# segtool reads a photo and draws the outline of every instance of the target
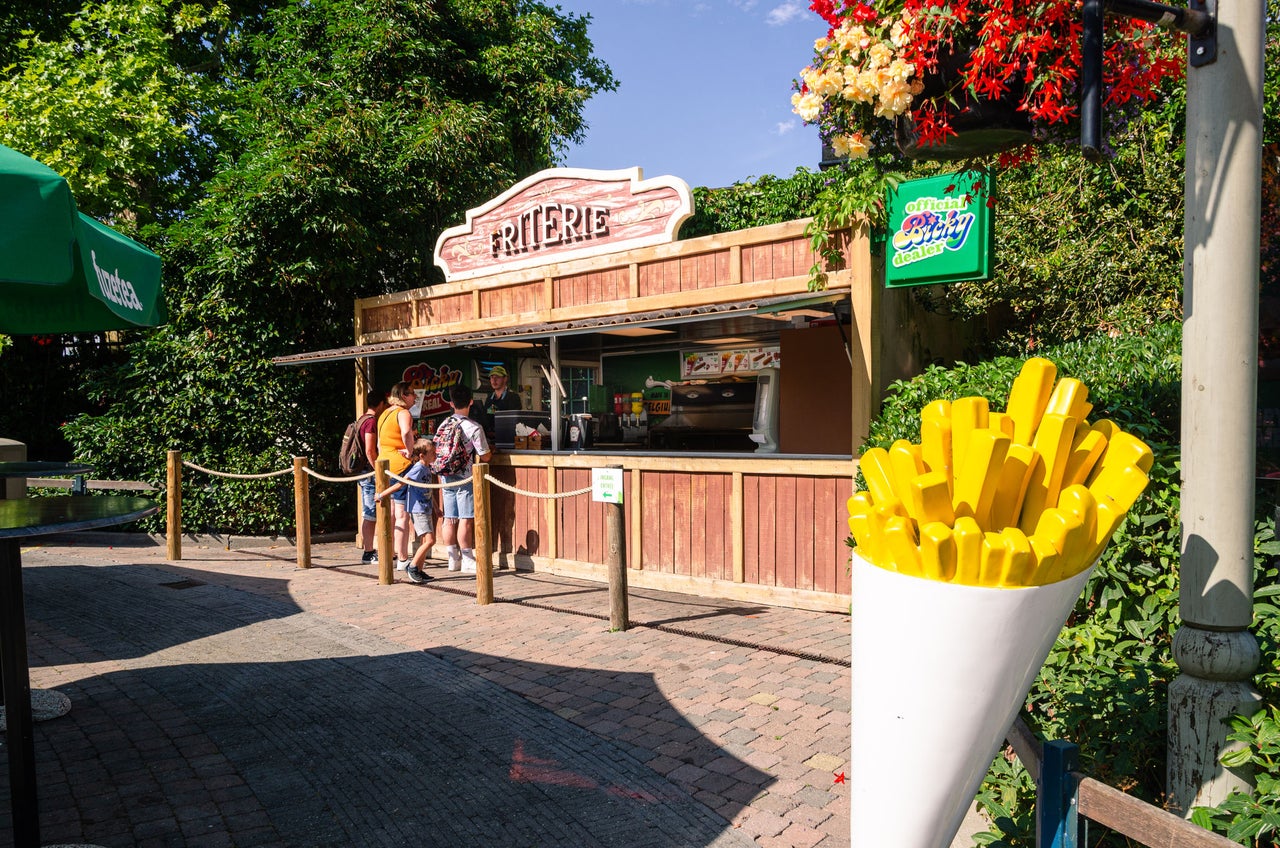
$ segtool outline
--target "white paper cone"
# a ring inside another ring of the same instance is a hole
[[[991,762],[1092,570],[1048,586],[1002,589],[956,585],[906,576],[871,565],[854,554],[852,565],[852,663],[851,848],[947,848],[953,840]]]

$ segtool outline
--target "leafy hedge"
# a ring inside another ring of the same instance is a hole
[[[1150,802],[1160,804],[1165,779],[1167,686],[1179,672],[1172,656],[1172,635],[1178,624],[1179,502],[1180,324],[1155,324],[1144,334],[1101,334],[1037,351],[1058,365],[1060,375],[1081,379],[1089,388],[1094,420],[1109,418],[1149,442],[1155,455],[1150,485],[1125,520],[1088,583],[1027,699],[1024,716],[1043,738],[1070,740],[1080,746],[1082,772]],[[914,379],[893,384],[866,446],[888,446],[897,438],[919,441],[919,412],[930,400],[982,395],[1001,410],[1023,359],[1003,357],[979,364],[931,368]],[[1014,758],[1002,753],[996,757],[978,799],[995,826],[979,839],[990,846],[1034,846],[1034,783]],[[1233,817],[1265,829],[1264,816],[1276,814],[1275,780],[1280,777],[1280,734],[1265,735],[1266,751],[1259,754],[1259,787],[1272,790],[1257,803],[1241,801],[1215,818],[1202,812],[1200,820],[1226,832]],[[1274,656],[1280,641],[1280,610],[1272,602],[1280,587],[1276,568],[1263,564],[1258,574],[1256,631],[1264,656]],[[1270,702],[1280,690],[1280,674],[1262,669],[1256,683]],[[1258,556],[1273,552],[1269,517],[1258,525]],[[1091,845],[1119,846],[1129,844],[1117,834],[1098,835],[1098,825],[1091,826]],[[1270,491],[1259,496],[1258,509],[1269,514],[1276,494]],[[1247,720],[1241,726],[1242,737],[1250,733]],[[1273,712],[1269,730],[1280,727]]]

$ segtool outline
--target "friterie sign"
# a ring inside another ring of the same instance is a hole
[[[688,185],[674,176],[644,180],[640,168],[614,171],[598,171],[578,169],[550,169],[534,174],[479,208],[468,211],[465,224],[444,231],[436,244],[435,259],[449,281],[468,279],[501,272],[674,241],[678,226],[693,213],[692,196]]]
[[[994,219],[986,199],[991,196],[991,175],[985,172],[969,171],[964,173],[903,182],[887,198],[888,224],[885,273],[886,287],[893,287],[987,279],[991,277],[994,242]]]

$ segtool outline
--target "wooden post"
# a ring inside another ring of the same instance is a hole
[[[167,560],[179,562],[182,558],[182,547],[181,543],[182,525],[181,508],[182,504],[181,491],[182,471],[181,450],[168,450],[167,455],[167,485],[166,499],[167,503],[166,522]]]
[[[629,618],[626,558],[625,517],[623,504],[610,502],[605,504],[606,560],[609,587],[610,609],[610,629],[616,631],[627,631]],[[622,466],[609,466],[620,471]],[[635,510],[639,505],[632,505]]]
[[[311,564],[309,521],[309,479],[306,473],[307,461],[306,457],[294,456],[293,461],[295,504],[296,549],[298,568],[307,569]]]
[[[393,520],[391,508],[391,499],[387,497],[376,501],[376,525],[375,534],[379,568],[379,584],[384,585],[394,584],[394,557]],[[375,484],[376,492],[380,493],[388,487],[388,461],[380,458],[375,464]]]
[[[472,467],[472,478],[474,509],[474,551],[477,565],[476,574],[477,587],[476,594],[477,605],[489,605],[493,599],[492,557],[490,503],[488,483],[485,478],[489,467],[487,463],[474,463]]]

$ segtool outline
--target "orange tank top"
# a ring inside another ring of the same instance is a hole
[[[388,468],[390,472],[402,476],[411,463],[409,458],[400,453],[401,449],[411,449],[412,445],[404,445],[402,437],[398,413],[403,411],[408,415],[408,409],[400,406],[391,406],[381,414],[377,425],[378,441],[378,460],[388,460]]]

